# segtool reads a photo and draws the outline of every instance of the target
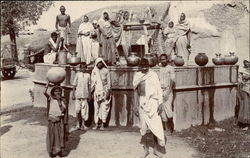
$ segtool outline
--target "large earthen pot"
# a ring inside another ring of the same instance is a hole
[[[149,66],[152,67],[156,66],[157,64],[157,62],[158,60],[156,55],[151,53],[146,53],[145,55],[144,53],[144,58],[148,59],[149,63]]]
[[[185,62],[184,61],[183,57],[181,56],[176,56],[174,59],[174,64],[177,66],[183,66]]]
[[[137,57],[135,52],[131,52],[129,57],[127,59],[127,65],[130,66],[138,66],[139,62],[140,62],[140,58],[138,56]]]
[[[219,53],[215,55],[217,56],[214,58],[212,58],[212,62],[216,65],[223,65],[224,63],[224,58],[220,56],[222,55]]]
[[[52,69],[51,67],[47,73],[47,80],[55,84],[59,84],[64,81],[66,75],[66,71],[61,67],[52,67]]]
[[[73,52],[72,55],[68,60],[68,64],[73,65],[71,66],[76,66],[81,63],[81,58],[76,56],[77,53],[75,52]]]
[[[235,54],[235,52],[229,52],[230,56],[232,60],[232,63],[230,64],[234,65],[238,62],[238,58]]]
[[[200,66],[205,66],[208,62],[208,58],[206,54],[204,53],[198,53],[198,54],[195,58],[195,63]]]

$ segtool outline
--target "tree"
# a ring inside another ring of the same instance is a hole
[[[19,31],[23,30],[26,26],[30,25],[30,21],[32,24],[36,24],[38,20],[44,11],[47,11],[53,3],[54,2],[48,1],[1,1],[1,36],[4,35],[9,35],[11,41],[15,44],[14,58],[17,62],[18,61],[17,50],[16,42],[16,38],[18,35]]]

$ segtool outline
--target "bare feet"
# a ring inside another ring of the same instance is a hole
[[[96,125],[91,129],[96,130],[97,130],[98,126],[99,125]]]

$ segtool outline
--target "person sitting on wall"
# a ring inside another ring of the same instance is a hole
[[[164,29],[164,35],[166,39],[165,41],[166,49],[166,53],[168,56],[168,58],[171,62],[174,58],[174,54],[175,40],[176,42],[175,35],[174,23],[175,22],[171,21],[168,23],[168,27]]]
[[[52,64],[56,62],[56,57],[57,57],[60,44],[64,39],[62,37],[58,38],[58,34],[56,32],[52,32],[51,34],[51,38],[49,40],[48,44],[46,44],[44,51],[44,58],[43,56],[44,63],[47,63]]]

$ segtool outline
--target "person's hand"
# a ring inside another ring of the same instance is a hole
[[[60,37],[60,41],[63,41],[65,39],[62,37]]]

